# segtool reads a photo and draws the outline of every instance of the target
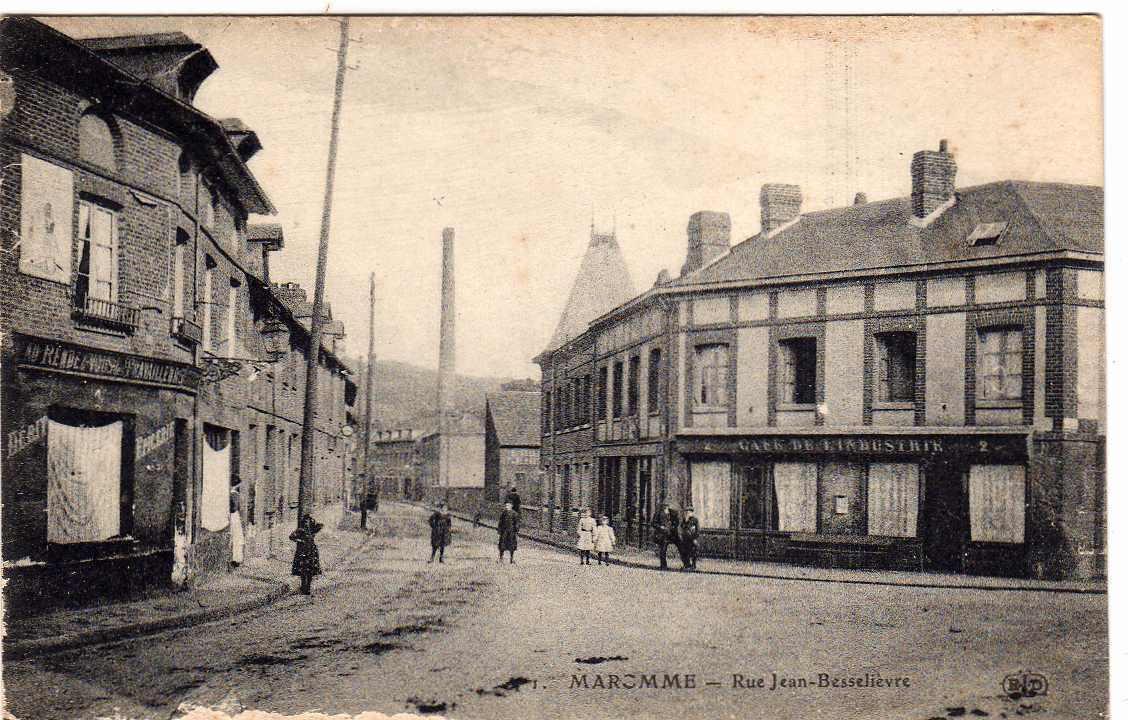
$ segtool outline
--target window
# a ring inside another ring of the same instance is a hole
[[[915,395],[916,360],[916,334],[911,332],[890,332],[876,335],[878,371],[878,401],[883,402],[913,402]]]
[[[723,406],[727,404],[728,346],[721,344],[697,346],[694,366],[695,372],[694,386],[695,390],[694,397],[696,404],[703,406]]]
[[[802,404],[815,404],[817,339],[813,338],[794,338],[780,342],[779,373],[779,401],[783,403]]]
[[[1020,465],[971,465],[968,488],[971,540],[977,542],[1024,543],[1025,497],[1025,468]]]
[[[202,348],[207,351],[214,351],[215,349],[212,344],[213,337],[212,328],[212,305],[213,287],[216,264],[210,257],[206,257],[202,297],[201,302],[203,306],[202,329]]]
[[[817,531],[817,465],[813,463],[776,463],[774,467],[774,483],[777,507],[778,530],[785,531],[813,533]]]
[[[205,183],[200,196],[199,218],[202,225],[207,228],[211,229],[214,224],[215,212],[214,214],[215,192]]]
[[[205,440],[203,444],[203,482],[201,502],[201,526],[210,531],[222,530],[228,526],[230,517],[229,509],[233,459],[231,431],[210,425],[204,425]]]
[[[896,463],[892,464],[873,464],[869,466],[867,513],[869,535],[896,537],[916,537],[917,526],[919,483],[919,468],[917,464]]]
[[[178,227],[176,237],[176,243],[174,247],[173,262],[172,307],[172,317],[177,318],[185,318],[184,307],[185,296],[186,258],[188,235]]]
[[[622,414],[623,386],[623,364],[621,361],[614,364],[613,375],[612,398],[612,412],[614,418],[619,418]]]
[[[551,424],[551,392],[547,391],[543,393],[542,416],[542,434],[547,434],[550,432]]]
[[[570,380],[565,383],[564,390],[565,394],[564,399],[564,426],[569,428],[574,425],[573,417],[574,413],[574,383]]]
[[[978,367],[978,399],[992,401],[1019,401],[1022,396],[1022,330],[1018,328],[992,328],[979,330],[977,355]]]
[[[561,389],[558,387],[552,391],[553,399],[553,409],[554,429],[558,430],[563,426],[562,419],[562,396]]]
[[[730,528],[730,504],[731,473],[729,462],[693,462],[690,469],[692,502],[701,527],[706,528]]]
[[[83,417],[49,418],[47,424],[47,540],[52,543],[74,543],[102,541],[122,534],[122,509],[130,506],[123,502],[122,483],[123,421],[115,418],[91,415]]]
[[[647,409],[649,413],[656,413],[659,409],[660,393],[661,365],[661,349],[655,348],[649,352],[648,375],[648,382]]]
[[[590,373],[583,376],[583,421],[586,425],[591,422],[592,407],[591,400],[591,377]]]
[[[766,501],[767,495],[770,489],[767,482],[766,467],[761,465],[743,467],[740,477],[739,494],[740,507],[739,516],[741,529],[767,530],[768,506]]]
[[[639,408],[640,356],[633,356],[629,358],[627,415],[631,417],[637,416]]]
[[[191,162],[187,154],[182,152],[179,157],[178,164],[177,185],[181,198],[191,198],[191,192],[193,188],[193,182],[191,170]]]
[[[117,218],[113,211],[86,201],[81,201],[79,207],[79,265],[76,279],[75,294],[76,305],[81,308],[87,307],[87,298],[115,303],[117,296]]]
[[[117,167],[114,135],[108,122],[96,114],[88,112],[81,117],[78,125],[79,155],[80,159],[107,170],[116,171]]]
[[[583,402],[582,395],[582,378],[577,377],[572,381],[573,387],[573,408],[572,425],[577,426],[583,424],[583,417],[582,406]]]
[[[596,387],[596,396],[595,400],[596,408],[596,419],[599,421],[605,420],[607,416],[607,397],[608,367],[604,366],[599,368],[597,376]]]

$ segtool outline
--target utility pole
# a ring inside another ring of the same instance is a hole
[[[310,333],[310,346],[308,351],[301,445],[301,459],[298,495],[298,524],[311,507],[311,494],[314,470],[314,437],[315,407],[318,396],[318,375],[321,346],[323,301],[332,201],[340,118],[348,44],[349,19],[346,15],[341,21],[333,106],[319,247],[317,260],[315,287]]]
[[[373,271],[370,275],[370,298],[369,329],[365,399],[365,423],[363,436],[364,440],[363,465],[361,476],[364,480],[364,489],[361,495],[361,528],[367,529],[368,495],[370,491],[370,441],[374,388],[375,367],[374,350],[375,316],[375,275]]]

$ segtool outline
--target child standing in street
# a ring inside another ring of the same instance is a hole
[[[431,564],[434,560],[437,551],[440,563],[444,563],[444,555],[445,547],[451,543],[451,534],[452,518],[444,502],[440,500],[435,511],[428,520],[431,530],[431,557],[427,562]]]
[[[590,565],[590,561],[591,553],[594,548],[594,538],[593,534],[596,527],[596,522],[591,516],[590,509],[585,508],[578,523],[577,530],[578,538],[576,546],[580,553],[581,564],[586,565]]]
[[[318,548],[315,543],[315,535],[324,527],[308,514],[304,514],[298,528],[290,536],[290,540],[297,543],[292,564],[292,574],[301,577],[301,593],[307,595],[311,594],[312,577],[321,573]]]
[[[594,548],[597,553],[597,558],[598,564],[609,564],[609,555],[613,548],[616,540],[614,530],[609,524],[608,516],[604,515],[599,518],[599,523],[595,528],[593,532]]]

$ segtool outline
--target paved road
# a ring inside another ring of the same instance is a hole
[[[9,710],[21,718],[85,718],[112,715],[116,707],[127,717],[169,717],[183,701],[208,705],[236,700],[245,707],[291,714],[314,709],[332,713],[423,711],[467,718],[827,717],[848,718],[1016,717],[1095,717],[1105,709],[1107,693],[1106,609],[1104,596],[841,585],[666,573],[617,567],[579,566],[574,557],[524,542],[514,565],[496,563],[492,531],[459,526],[446,564],[429,566],[422,514],[411,508],[397,506],[381,511],[389,533],[355,560],[348,571],[315,585],[313,598],[293,598],[248,616],[151,637],[5,665]],[[1049,681],[1048,695],[1011,700],[1002,691],[1003,676],[1021,670],[1039,672]],[[833,677],[908,678],[909,687],[819,688],[820,672]]]

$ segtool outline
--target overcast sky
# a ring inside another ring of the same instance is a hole
[[[767,181],[799,183],[806,211],[850,203],[858,190],[873,200],[908,194],[910,155],[947,137],[958,161],[957,187],[1008,178],[1102,184],[1100,25],[1094,18],[896,18],[615,19],[611,18],[353,18],[346,85],[327,284],[335,318],[344,320],[352,354],[362,354],[367,344],[368,273],[377,273],[377,356],[431,366],[437,362],[440,237],[443,226],[455,227],[459,373],[538,377],[529,361],[549,340],[585,249],[593,216],[599,230],[615,227],[637,289],[649,287],[662,267],[676,274],[685,258],[685,222],[697,209],[723,210],[732,215],[734,243],[759,230],[759,186]],[[264,148],[249,164],[276,205],[287,247],[271,259],[274,280],[298,280],[312,292],[339,25],[329,18],[47,18],[46,22],[75,37],[180,30],[207,46],[221,67],[200,89],[196,105],[216,117],[240,117],[260,135]]]

